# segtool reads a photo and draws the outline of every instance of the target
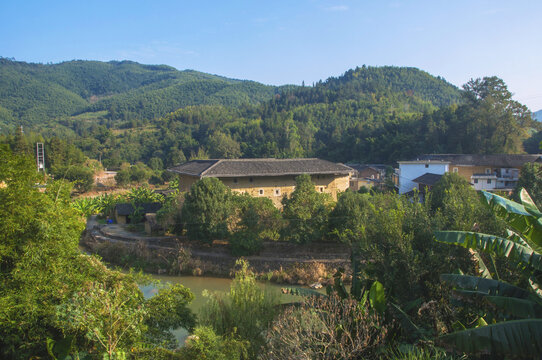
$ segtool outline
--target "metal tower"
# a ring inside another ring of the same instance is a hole
[[[41,170],[45,171],[45,167],[44,148],[44,144],[42,143],[37,143],[36,146],[36,152],[37,168],[38,172]]]

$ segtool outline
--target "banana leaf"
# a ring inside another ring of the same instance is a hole
[[[539,210],[534,202],[530,196],[524,188],[521,188],[520,193],[520,197],[523,207],[524,205],[525,210],[529,212],[532,215],[538,218],[542,218],[542,214]]]
[[[524,246],[529,247],[538,253],[542,253],[542,247],[539,246],[535,243],[530,240],[526,239],[524,239],[519,235],[515,232],[508,229],[506,231],[508,236],[507,239],[517,243]]]
[[[509,321],[456,332],[437,338],[437,344],[451,350],[456,350],[471,354],[482,354],[501,355],[519,357],[533,357],[542,355],[542,319],[530,319],[528,320],[521,320]]]
[[[424,332],[424,330],[416,325],[399,305],[390,302],[391,307],[397,311],[399,315],[398,317],[401,322],[401,327],[405,332],[408,337],[412,339],[420,339],[418,338],[426,339]]]
[[[486,299],[497,306],[501,311],[508,315],[518,318],[527,319],[542,318],[542,306],[530,300],[510,297],[496,296],[487,296]]]
[[[371,307],[377,311],[377,313],[382,314],[386,311],[386,303],[384,286],[378,281],[374,281],[369,291],[369,299]]]
[[[490,272],[478,251],[471,249],[472,253],[472,254],[476,259],[478,263],[479,272],[481,277],[489,279],[493,279]]]
[[[456,231],[437,231],[434,233],[437,241],[445,243],[452,244],[485,252],[492,253],[498,256],[506,257],[513,261],[522,263],[530,266],[538,270],[542,271],[542,255],[525,246],[510,240],[493,235],[484,234],[472,232]]]
[[[525,299],[529,298],[530,294],[528,291],[522,288],[496,280],[483,278],[474,276],[453,274],[442,274],[440,277],[441,280],[452,284],[462,289],[478,293],[482,295],[499,296],[513,297],[516,298]]]
[[[539,300],[542,299],[542,291],[541,287],[538,283],[534,277],[530,277],[529,280],[529,284],[531,288],[538,298]]]
[[[515,202],[485,191],[481,191],[487,201],[489,206],[494,213],[505,220],[511,228],[512,228],[524,238],[536,243],[538,247],[542,247],[542,215],[538,210],[534,204],[530,204],[527,197],[523,196],[522,199],[527,202],[523,205]]]

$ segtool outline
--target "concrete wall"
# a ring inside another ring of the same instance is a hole
[[[454,172],[454,169],[457,168],[457,172],[455,172],[469,182],[472,182],[471,177],[474,174],[484,174],[486,173],[486,169],[490,169],[490,174],[494,174],[492,173],[497,169],[495,169],[490,166],[465,166],[450,164],[449,169],[450,172]]]
[[[444,173],[448,172],[448,164],[438,163],[425,162],[425,163],[420,162],[418,163],[399,163],[399,194],[403,194],[418,188],[417,183],[411,181],[426,173],[430,173],[443,175]]]
[[[496,188],[497,186],[497,178],[495,177],[491,177],[486,177],[479,178],[473,179],[468,181],[472,182],[472,183],[475,190],[492,190]]]

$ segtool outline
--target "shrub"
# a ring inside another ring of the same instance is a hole
[[[166,170],[161,173],[161,177],[163,182],[169,182],[174,179],[177,178],[175,174],[171,172]]]
[[[458,175],[453,173],[447,173],[435,184],[426,200],[430,208],[437,227],[452,230],[460,230],[471,231],[475,225],[479,230],[486,232],[502,232],[505,226],[500,225],[493,214],[479,200],[479,195],[468,182]]]
[[[218,178],[204,178],[194,184],[186,195],[182,210],[184,227],[187,229],[187,236],[191,239],[195,239],[210,243],[215,239],[222,239],[227,238],[229,234],[228,227],[228,220],[233,210],[230,189],[223,184]]]
[[[201,317],[201,323],[212,327],[217,334],[225,336],[229,334],[236,334],[243,340],[249,342],[249,354],[252,358],[256,356],[265,342],[264,332],[273,319],[276,312],[275,308],[278,303],[278,296],[273,293],[266,292],[257,285],[254,274],[249,270],[247,261],[238,260],[236,264],[241,267],[236,273],[228,294],[208,294],[209,300],[202,309]]]
[[[128,169],[121,169],[123,170],[119,170],[115,176],[115,180],[118,186],[125,186],[129,184],[130,182],[130,173]]]
[[[185,346],[180,351],[181,359],[188,360],[237,360],[243,358],[247,358],[248,355],[246,347],[246,342],[241,341],[230,338],[224,338],[218,335],[217,336],[211,327],[197,327],[193,335],[188,338]]]
[[[279,236],[280,222],[281,218],[279,212],[273,204],[271,200],[267,198],[255,198],[248,195],[236,195],[234,198],[240,219],[236,225],[230,240],[231,251],[235,255],[251,255],[256,253],[260,250],[264,240],[277,240]]]
[[[283,217],[287,220],[287,225],[282,229],[281,234],[284,239],[292,242],[301,244],[308,243],[319,240],[323,237],[326,231],[328,216],[330,209],[331,199],[328,194],[321,194],[316,191],[309,175],[304,174],[296,177],[296,187],[290,198],[283,198]]]
[[[163,180],[160,175],[153,174],[149,179],[149,184],[156,185],[158,185],[163,184]]]
[[[57,168],[56,167],[53,173],[56,179],[64,179],[74,183],[75,188],[80,191],[85,192],[89,191],[92,187],[94,183],[94,172],[89,168],[82,165],[75,165],[73,166],[68,166]]]
[[[378,348],[383,346],[386,340],[388,331],[381,317],[354,299],[341,299],[336,296],[326,297],[309,297],[298,307],[289,307],[272,322],[266,337],[267,352],[260,357],[265,360],[294,359],[357,359],[374,358]]]
[[[162,207],[157,213],[157,220],[158,222],[166,232],[171,232],[177,234],[181,234],[183,228],[182,225],[181,211],[184,201],[184,193],[180,194],[178,190],[176,190],[168,195],[165,199],[164,203]]]

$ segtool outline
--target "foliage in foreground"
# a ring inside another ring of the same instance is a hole
[[[180,351],[181,359],[186,360],[238,360],[242,358],[248,358],[247,346],[247,342],[226,337],[224,338],[217,335],[215,333],[211,327],[198,327],[189,338],[185,346]]]
[[[522,205],[488,192],[482,192],[491,209],[506,221],[510,229],[506,238],[497,236],[471,232],[444,231],[434,233],[437,240],[445,243],[457,245],[494,256],[504,257],[516,265],[523,277],[523,282],[530,285],[526,288],[511,285],[500,280],[497,272],[484,264],[483,260],[479,257],[481,277],[450,274],[441,275],[443,280],[452,284],[465,303],[473,299],[480,299],[487,304],[491,304],[494,310],[488,313],[482,324],[492,323],[490,325],[467,329],[443,336],[438,339],[441,344],[469,353],[478,354],[490,354],[494,356],[509,356],[536,357],[542,355],[542,294],[540,290],[540,284],[542,269],[542,214],[524,189],[520,193]]]
[[[145,300],[132,275],[107,269],[97,258],[81,254],[78,248],[79,237],[84,227],[83,218],[70,206],[69,191],[64,191],[66,183],[54,184],[43,194],[35,185],[38,179],[32,159],[12,153],[9,148],[1,146],[0,152],[0,257],[0,355],[4,358],[46,357],[61,348],[72,354],[88,354],[94,358],[105,354],[118,357],[134,348],[147,346],[173,348],[177,345],[168,330],[182,326],[191,329],[195,324],[194,316],[186,307],[193,297],[189,290],[179,285],[163,288],[153,299]]]
[[[335,295],[330,297],[309,297],[298,307],[290,307],[280,314],[270,327],[266,339],[267,350],[260,358],[268,360],[293,359],[354,359],[374,357],[378,349],[384,345],[389,331],[384,324],[382,317],[375,312],[370,310],[368,303],[361,304],[355,299],[350,298],[342,299]]]
[[[211,327],[218,335],[238,337],[242,340],[248,342],[249,357],[252,358],[258,354],[265,342],[264,333],[276,314],[276,307],[278,303],[278,296],[262,289],[257,285],[254,274],[249,270],[247,261],[238,260],[236,265],[240,267],[236,273],[228,294],[209,294],[209,300],[201,312],[201,323]]]

